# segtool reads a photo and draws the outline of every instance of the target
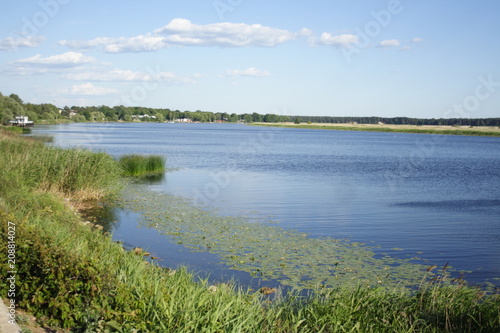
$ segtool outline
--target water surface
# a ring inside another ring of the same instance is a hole
[[[232,124],[181,124],[113,123],[109,124],[70,124],[35,127],[34,132],[46,132],[55,136],[54,144],[61,146],[81,146],[105,151],[114,156],[135,153],[165,155],[170,170],[160,182],[149,185],[152,190],[182,196],[221,215],[244,216],[254,223],[277,224],[282,227],[306,233],[312,238],[325,236],[370,244],[378,247],[377,252],[404,258],[419,256],[431,264],[443,265],[447,262],[457,270],[467,271],[466,280],[477,283],[488,281],[499,284],[500,266],[500,138],[317,130],[278,128],[263,128]],[[113,231],[131,243],[153,244],[157,251],[173,250],[171,245],[152,230],[139,237],[138,229],[122,222]],[[193,268],[215,267],[216,258],[206,260],[186,259]]]

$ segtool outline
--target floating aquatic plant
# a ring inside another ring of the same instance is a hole
[[[219,255],[224,263],[233,269],[244,271],[261,278],[277,280],[281,283],[300,289],[321,286],[357,285],[362,284],[372,286],[379,285],[392,286],[396,284],[411,285],[418,285],[424,276],[427,265],[411,263],[409,259],[400,259],[387,256],[380,258],[376,256],[371,247],[356,243],[329,237],[313,238],[304,233],[275,226],[250,222],[244,218],[231,216],[220,216],[193,205],[186,199],[163,193],[154,192],[141,185],[131,184],[124,193],[123,202],[124,208],[142,212],[143,219],[140,223],[146,227],[156,229],[169,239],[194,251],[208,251]]]

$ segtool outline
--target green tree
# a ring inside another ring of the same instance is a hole
[[[76,114],[76,115],[72,117],[72,120],[76,122],[84,122],[88,120],[84,116],[80,114]]]
[[[278,116],[274,114],[266,114],[264,117],[263,121],[266,122],[268,122],[273,123],[278,122]]]
[[[254,112],[253,114],[252,112],[252,116],[253,122],[262,122],[263,120],[263,116],[260,114]]]
[[[14,119],[15,116],[19,116],[24,115],[26,111],[21,104],[20,104],[14,99],[10,97],[2,96],[0,98],[0,122],[5,124]]]
[[[232,113],[229,118],[228,120],[229,122],[233,122],[233,123],[238,121],[238,117],[236,113]]]
[[[9,95],[9,97],[21,105],[23,105],[23,102],[21,98],[16,94],[13,94]]]
[[[153,115],[156,117],[156,121],[159,122],[164,122],[165,120],[165,119],[162,113],[158,112]]]
[[[253,119],[252,115],[248,114],[247,113],[244,117],[245,124],[246,123],[250,123],[254,120]]]
[[[96,112],[91,112],[90,117],[92,118],[89,120],[93,122],[96,121],[100,122],[105,120],[105,116],[102,112],[94,111]]]

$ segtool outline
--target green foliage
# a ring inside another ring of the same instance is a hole
[[[38,104],[24,103],[19,96],[12,94],[8,97],[0,97],[0,122],[11,120],[14,115],[26,115],[32,120],[45,123],[59,122],[63,119],[79,122],[88,121],[94,122],[109,121],[123,121],[130,122],[135,120],[132,116],[148,115],[156,118],[141,117],[141,121],[156,121],[160,122],[186,118],[196,122],[214,122],[219,121],[236,122],[241,121],[246,123],[257,122],[277,123],[291,121],[292,117],[286,115],[268,114],[263,115],[256,113],[239,115],[235,113],[200,111],[186,111],[141,107],[137,106],[127,107],[122,105],[110,107],[106,106],[69,107],[65,105],[60,115],[58,108],[51,104]],[[365,124],[379,124],[377,123],[404,125],[427,125],[470,126],[500,126],[500,118],[476,119],[472,118],[428,119],[401,117],[349,117],[327,116],[293,116],[294,121],[310,123],[333,123],[346,124],[350,123]],[[11,102],[2,102],[2,98],[6,98]],[[70,116],[70,112],[76,112],[77,116]]]
[[[165,120],[165,118],[163,114],[158,112],[156,114],[155,112],[156,121],[159,122],[164,122]]]
[[[22,100],[19,96],[15,94],[11,94],[10,96],[9,94],[9,98],[10,98],[17,102],[19,105],[23,105],[23,101]]]
[[[88,119],[89,121],[96,122],[101,122],[105,120],[106,119],[105,115],[101,112],[91,112],[90,115],[90,119]]]
[[[100,197],[104,195],[103,189],[107,188],[114,183],[120,174],[120,170],[116,162],[108,155],[104,153],[96,153],[81,149],[64,149],[47,146],[37,140],[28,140],[6,135],[3,130],[0,134],[0,150],[6,158],[0,159],[0,169],[18,182],[20,186],[38,190],[55,192],[67,195],[77,195],[83,198]]]
[[[161,156],[152,155],[146,156],[138,155],[132,154],[134,155],[126,155],[119,158],[119,164],[123,171],[124,175],[129,176],[144,176],[157,174],[165,172],[165,158]]]
[[[37,104],[27,103],[23,105],[23,106],[26,111],[25,114],[32,120],[37,122],[48,123],[53,123],[62,117],[61,116],[58,109],[55,105],[49,104]]]
[[[8,124],[9,120],[13,120],[15,116],[23,115],[25,111],[21,105],[14,99],[10,97],[0,96],[0,124]]]

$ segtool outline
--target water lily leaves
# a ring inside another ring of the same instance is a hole
[[[122,204],[124,208],[140,212],[142,216],[141,225],[157,230],[171,241],[182,245],[192,251],[208,251],[219,255],[222,261],[230,268],[248,272],[255,276],[279,281],[283,284],[298,288],[311,288],[319,285],[326,286],[353,285],[365,284],[370,286],[383,285],[390,287],[396,285],[417,285],[422,279],[428,266],[410,263],[410,259],[401,259],[388,256],[381,257],[374,254],[373,248],[361,243],[356,243],[329,237],[312,238],[303,233],[285,229],[265,222],[259,223],[240,217],[222,216],[195,206],[185,199],[180,197],[151,191],[146,186],[138,184],[130,184],[124,192]]]

